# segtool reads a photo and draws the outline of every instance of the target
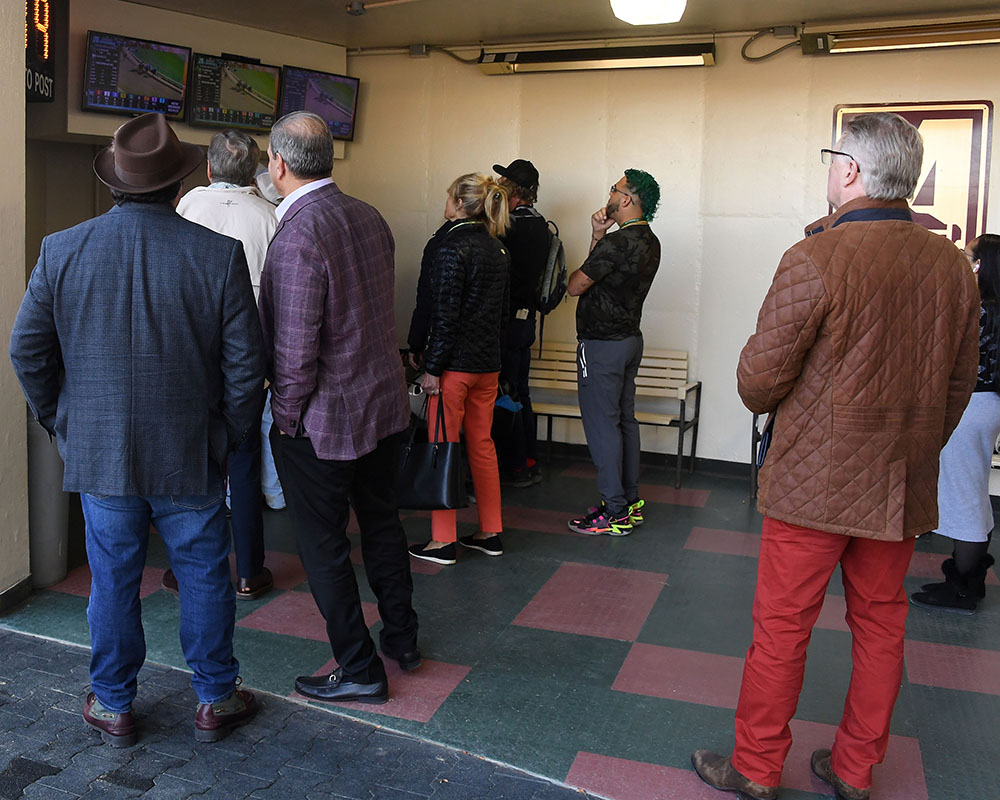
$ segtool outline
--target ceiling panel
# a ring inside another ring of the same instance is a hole
[[[751,31],[778,25],[809,23],[812,28],[821,23],[967,14],[998,16],[998,0],[843,0],[833,5],[810,0],[690,0],[683,19],[672,25],[634,27],[619,21],[612,14],[608,0],[418,0],[368,9],[363,16],[350,16],[346,10],[346,0],[243,0],[231,4],[210,0],[132,0],[147,5],[358,48],[393,47],[419,44],[451,45],[584,38],[610,38]]]

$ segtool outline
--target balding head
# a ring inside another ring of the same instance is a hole
[[[303,180],[312,180],[329,177],[333,168],[333,140],[328,127],[324,120],[312,112],[301,111],[291,113],[278,120],[271,129],[270,138],[270,152],[281,156],[285,165],[294,177]]]

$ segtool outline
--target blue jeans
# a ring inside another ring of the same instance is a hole
[[[193,672],[192,686],[202,704],[223,700],[233,691],[239,667],[232,646],[235,618],[235,597],[228,563],[229,541],[221,488],[212,494],[188,496],[101,496],[85,494],[80,495],[86,523],[86,547],[93,579],[87,613],[92,640],[91,687],[103,706],[115,714],[129,711],[137,689],[137,675],[146,655],[139,594],[151,523],[155,525],[166,546],[180,590],[180,640],[186,661]]]
[[[261,426],[261,488],[266,502],[272,509],[280,509],[285,507],[285,501],[281,484],[275,466],[269,435],[273,420],[272,416],[270,391],[268,389],[263,411]]]

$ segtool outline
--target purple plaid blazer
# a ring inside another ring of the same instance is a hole
[[[379,440],[408,427],[409,409],[394,323],[394,241],[389,227],[377,210],[330,184],[307,194],[295,201],[280,222],[270,244],[262,276],[259,306],[271,386],[274,423],[285,434],[307,436],[320,459],[341,461],[354,460],[374,450]]]

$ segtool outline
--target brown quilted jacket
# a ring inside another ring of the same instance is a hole
[[[865,538],[899,541],[937,527],[937,485],[939,453],[959,421],[976,381],[980,309],[978,289],[967,259],[949,240],[904,220],[837,221],[857,209],[907,209],[905,201],[883,202],[861,197],[807,228],[807,237],[784,254],[758,316],[757,329],[741,352],[737,373],[738,389],[745,406],[755,413],[776,412],[771,444],[760,473],[759,511],[772,518],[810,528]]]

